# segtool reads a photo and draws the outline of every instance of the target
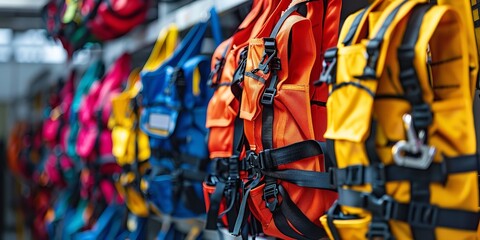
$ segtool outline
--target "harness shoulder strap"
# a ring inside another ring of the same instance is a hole
[[[172,24],[167,27],[161,31],[156,41],[153,49],[147,61],[144,66],[143,70],[152,71],[158,68],[162,63],[166,59],[174,52],[177,40],[178,40],[178,28]]]

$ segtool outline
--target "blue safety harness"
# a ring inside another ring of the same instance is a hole
[[[222,39],[218,17],[213,8],[210,12],[210,20],[196,24],[189,32],[177,48],[171,57],[164,62],[159,68],[152,72],[141,72],[143,105],[143,110],[140,117],[140,128],[149,136],[152,155],[150,160],[151,170],[143,179],[148,182],[147,198],[161,213],[178,219],[204,217],[205,209],[201,182],[205,179],[208,160],[207,136],[209,132],[205,126],[207,105],[213,93],[207,85],[207,81],[210,73],[210,58],[200,55],[202,45],[207,29],[210,23],[216,45],[220,44]],[[164,232],[158,236],[163,239],[167,239],[172,235]]]

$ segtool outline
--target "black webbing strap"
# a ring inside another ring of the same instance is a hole
[[[425,130],[431,123],[433,119],[433,115],[429,106],[429,105],[424,102],[420,82],[414,65],[415,51],[415,46],[418,39],[423,18],[426,12],[430,9],[432,5],[418,5],[414,10],[410,18],[404,34],[402,43],[397,52],[400,69],[399,79],[404,92],[404,96],[407,101],[409,101],[412,106],[412,116],[415,129],[418,133],[419,130]]]
[[[380,198],[375,197],[371,194],[352,190],[343,189],[339,189],[339,204],[346,206],[365,209],[383,217],[386,220],[396,220],[406,222],[410,225],[419,228],[434,230],[435,227],[441,227],[459,229],[470,231],[476,231],[479,219],[479,214],[475,212],[442,208],[432,205],[428,203],[412,201],[409,203],[399,203],[389,196],[385,195]]]
[[[226,203],[228,204],[226,210],[220,214],[219,218],[223,217],[225,213],[226,215],[229,233],[234,231],[234,227],[237,216],[239,205],[239,197],[238,199],[239,193],[239,188],[237,184],[233,189],[231,185],[227,185],[229,188],[224,192]]]
[[[372,212],[372,220],[369,226],[367,234],[368,239],[374,239],[380,237],[386,240],[392,240],[394,239],[391,233],[390,226],[387,220],[383,218],[376,212]],[[371,166],[375,168],[381,168],[383,165],[377,153],[376,143],[377,121],[372,119],[371,123],[369,135],[365,142],[365,150],[369,161]],[[385,182],[382,178],[381,171],[379,171],[374,177],[371,186],[371,192],[372,196],[383,196],[386,192],[385,186]]]
[[[263,172],[264,175],[273,178],[286,181],[292,183],[296,184],[296,185],[301,187],[322,189],[329,190],[334,190],[336,189],[334,185],[332,180],[333,178],[330,172],[324,172],[310,171],[291,169],[286,169],[288,170],[268,171]]]
[[[243,194],[239,209],[236,220],[235,221],[234,230],[230,233],[235,236],[239,236],[241,233],[242,228],[244,225],[246,221],[245,221],[248,214],[247,199],[249,198],[251,190],[257,186],[260,182],[260,177],[256,177],[258,178],[255,178],[249,182],[245,183],[245,185],[243,189]]]
[[[399,4],[396,8],[389,13],[375,37],[370,40],[367,44],[366,48],[367,52],[367,64],[365,68],[362,76],[356,77],[359,79],[376,79],[376,69],[379,58],[380,53],[380,49],[384,36],[386,32],[389,28],[396,16],[399,11],[404,4],[408,2],[408,0],[404,0],[403,2]]]
[[[343,45],[345,46],[349,46],[352,44],[354,35],[356,33],[360,23],[368,9],[368,8],[372,6],[369,5],[368,7],[363,9],[355,18],[352,23],[348,31],[346,36],[342,42]]]
[[[290,237],[297,239],[319,239],[327,235],[324,229],[318,226],[311,221],[304,214],[295,204],[290,198],[288,194],[281,185],[278,189],[283,198],[282,202],[276,210],[272,212],[274,221],[278,229],[284,234]],[[292,229],[288,223],[296,229],[297,229],[299,233]]]
[[[238,205],[238,201],[240,193],[240,182],[241,184],[240,175],[240,168],[239,159],[237,155],[232,155],[228,160],[228,173],[226,181],[226,187],[224,191],[224,194],[227,206],[226,210],[219,215],[227,214],[228,228],[231,233],[234,229],[234,223],[236,219],[237,215]]]
[[[304,140],[306,141],[299,142],[282,147],[274,149],[266,149],[260,152],[256,155],[251,153],[245,160],[254,167],[263,170],[275,170],[278,166],[291,163],[307,158],[323,155],[325,151],[324,152],[325,145],[318,141],[314,140]]]
[[[270,35],[270,38],[275,38],[278,34],[279,31],[283,24],[289,16],[298,10],[299,10],[300,7],[305,5],[307,2],[311,2],[309,1],[303,1],[291,7],[284,12],[281,17],[277,22],[272,31]]]
[[[324,55],[324,59],[322,68],[322,72],[319,79],[313,85],[320,85],[324,83],[330,84],[334,84],[336,81],[336,68],[338,47],[333,47],[326,50]],[[365,8],[356,16],[351,25],[344,40],[341,42],[345,46],[349,46],[353,43],[353,38],[363,18],[367,11],[370,6]],[[335,91],[334,90],[349,84],[347,83],[343,83],[339,85],[333,85],[331,92]],[[373,95],[369,89],[359,84],[356,84],[358,88],[359,87],[365,90]],[[350,83],[354,85],[356,83]]]
[[[305,237],[291,228],[285,216],[281,211],[280,209],[276,209],[273,213],[273,219],[275,224],[280,232],[284,235],[294,239],[307,240],[309,239]]]
[[[426,131],[428,127],[432,122],[433,116],[429,105],[424,102],[420,82],[416,72],[414,64],[415,54],[415,48],[420,32],[421,25],[425,14],[430,9],[432,5],[428,4],[423,4],[415,7],[408,21],[401,45],[398,49],[398,60],[400,68],[400,72],[399,76],[405,97],[410,103],[412,107],[412,118],[414,127],[417,133],[420,131]],[[410,201],[414,203],[425,205],[429,205],[430,201],[430,182],[423,178],[419,178],[410,182]],[[434,226],[425,226],[414,222],[410,224],[413,237],[416,239],[434,240],[435,236]],[[422,211],[418,214],[424,214]],[[428,216],[419,216],[424,218]]]
[[[394,165],[383,166],[383,165],[374,166],[354,165],[339,169],[334,169],[335,183],[341,186],[345,185],[349,186],[358,185],[370,184],[377,181],[387,182],[396,181],[415,181],[421,179],[430,183],[435,182],[444,184],[450,174],[469,172],[478,170],[478,160],[476,155],[466,155],[452,158],[446,158],[440,163],[432,163],[429,168],[424,170],[405,167]]]
[[[276,37],[281,27],[288,17],[296,11],[308,1],[306,1],[297,4],[289,8],[281,17],[276,24],[269,38],[264,38],[264,53],[257,69],[253,70],[252,73],[261,70],[265,73],[271,72],[271,77],[269,85],[264,91],[261,97],[261,104],[263,105],[262,118],[262,143],[264,149],[273,149],[273,111],[273,102],[277,91],[278,77],[277,71],[280,70],[281,66],[280,60],[277,56]]]
[[[216,88],[226,84],[220,84],[221,78],[223,73],[223,69],[225,64],[226,56],[231,46],[231,41],[225,48],[223,52],[221,57],[216,59],[216,62],[214,68],[210,73],[209,78],[208,76],[207,86],[211,87],[216,89]],[[215,81],[214,79],[215,76]]]
[[[230,159],[226,158],[216,159],[216,163],[217,165],[214,170],[214,174],[218,177],[219,181],[215,183],[216,187],[214,192],[210,197],[210,206],[207,215],[207,225],[206,229],[213,230],[217,230],[217,222],[220,214],[219,210],[222,199],[224,198],[229,207],[220,215],[226,214],[228,223],[229,232],[233,232],[235,223],[237,217],[236,208],[239,191],[239,170],[245,170],[240,163],[238,156],[240,152],[236,147],[237,143],[239,143],[243,135],[243,120],[238,117],[236,117],[234,124],[234,135],[232,145],[232,156]]]
[[[241,150],[238,147],[242,139],[244,132],[244,121],[239,116],[239,114],[238,113],[236,119],[235,117],[234,126],[234,130],[233,143],[232,150],[233,148],[232,155],[239,155]]]

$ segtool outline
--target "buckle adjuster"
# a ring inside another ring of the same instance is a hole
[[[426,203],[411,202],[409,207],[408,214],[407,222],[414,227],[427,228],[432,228],[436,226],[438,213],[438,207],[434,206],[430,204]]]
[[[264,105],[272,105],[274,100],[274,98],[276,94],[277,90],[273,88],[266,88],[261,98],[261,103]]]
[[[346,174],[345,185],[360,185],[364,184],[364,173],[365,167],[362,165],[354,165],[346,168]]]
[[[383,195],[382,197],[378,198],[371,194],[365,194],[361,197],[363,198],[363,203],[366,209],[372,212],[373,215],[376,216],[380,217],[384,220],[387,221],[391,219],[392,219],[393,214],[395,211],[397,206],[394,201],[391,197],[387,195]]]
[[[266,206],[271,212],[275,211],[276,208],[278,204],[278,189],[277,184],[266,184],[264,188],[264,193],[263,197],[266,204]]]

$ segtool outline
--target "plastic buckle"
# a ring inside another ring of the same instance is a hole
[[[363,165],[354,165],[346,168],[346,174],[345,185],[360,185],[364,184],[364,171],[365,169]]]
[[[337,173],[337,169],[333,167],[331,167],[328,169],[329,179],[329,183],[332,188],[336,188],[338,187],[337,184],[337,179],[336,175]]]
[[[430,105],[424,103],[417,105],[413,105],[412,110],[412,115],[414,126],[417,129],[424,129],[428,127],[432,122],[433,120],[433,116],[432,111]]]
[[[278,197],[277,199],[278,193],[278,189],[277,184],[269,184],[264,187],[264,193],[263,197],[265,201],[266,205],[266,206],[271,212],[275,211],[276,208],[278,203]]]
[[[384,186],[386,181],[385,165],[384,167],[384,165],[380,163],[381,164],[377,164],[374,166],[376,171],[375,171],[372,185],[379,186]]]
[[[261,60],[257,69],[262,70],[266,75],[270,70],[269,66],[272,65],[273,67],[272,69],[279,70],[280,66],[280,61],[281,60],[276,57],[277,53],[276,43],[275,38],[264,38],[264,52]],[[271,63],[272,59],[273,60],[272,64]]]
[[[276,47],[276,39],[274,38],[263,38],[264,42],[264,44],[265,52],[271,56],[275,53],[277,48]]]
[[[337,61],[337,55],[338,49],[336,48],[331,48],[326,51],[324,55],[324,60],[322,64],[322,72],[320,76],[320,79],[315,82],[314,81],[314,85],[321,85],[324,83],[331,84],[335,82],[335,79],[333,75],[334,75]]]
[[[320,76],[320,79],[315,82],[314,81],[314,85],[321,85],[324,83],[331,84],[335,83],[335,79],[333,75],[334,75],[336,66],[337,60],[335,57],[332,62],[329,63],[325,61],[322,64],[323,68],[322,72]]]
[[[372,194],[364,194],[362,196],[365,208],[370,211],[371,211],[373,216],[377,216],[382,218],[383,220],[387,221],[391,219],[397,205],[396,205],[394,201],[391,197],[387,195],[383,195],[382,197],[378,198],[376,197]]]
[[[264,53],[257,69],[260,70],[261,70],[266,74],[270,72],[270,65],[275,66],[271,69],[279,70],[280,62],[280,58],[279,60],[276,56],[277,52],[275,51],[270,55],[265,52]],[[273,63],[272,61],[273,59]]]
[[[378,78],[376,76],[376,66],[378,61],[379,53],[379,49],[381,42],[381,40],[372,39],[367,43],[366,50],[366,57],[367,63],[364,69],[363,75],[355,77],[362,80],[374,79]]]
[[[384,240],[392,240],[394,239],[389,229],[388,223],[384,222],[376,222],[374,221],[369,224],[369,229],[366,235],[367,238],[370,239],[376,239],[376,237],[380,237]]]
[[[398,59],[400,64],[403,63],[411,63],[412,61],[415,57],[415,49],[407,46],[399,46],[397,50]]]
[[[411,202],[409,207],[408,214],[407,222],[412,226],[414,227],[425,228],[433,228],[436,226],[438,213],[438,208],[435,206],[425,203]]]
[[[264,105],[272,105],[274,100],[274,98],[276,94],[277,90],[273,88],[266,88],[261,98],[261,103]]]
[[[409,141],[402,140],[396,143],[392,148],[393,159],[397,165],[407,167],[426,170],[430,166],[436,153],[436,148],[432,146],[424,145],[425,131],[420,131],[418,135],[415,131],[413,122],[411,114],[405,114],[403,117],[404,124],[407,134],[407,140]]]
[[[264,150],[258,154],[258,164],[260,169],[263,170],[267,170],[273,168],[272,164],[272,160],[270,152],[270,149],[266,149]]]
[[[255,167],[255,164],[257,156],[254,151],[248,151],[246,154],[246,156],[244,160],[245,161],[246,161],[247,170],[251,169]]]
[[[221,75],[220,73],[223,67],[225,62],[225,58],[223,57],[215,59],[217,60],[215,64],[214,68],[210,73],[207,83],[207,86],[214,88],[217,86],[219,81],[220,81]],[[216,81],[213,81],[213,77],[215,76],[216,73]]]

